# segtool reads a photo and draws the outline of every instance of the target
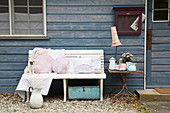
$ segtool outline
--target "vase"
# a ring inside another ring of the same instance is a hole
[[[127,66],[127,70],[130,71],[136,71],[136,63],[128,63]]]
[[[119,70],[121,71],[125,71],[126,69],[126,63],[121,63],[120,66]]]
[[[33,89],[32,94],[31,92],[30,103],[30,107],[33,108],[41,108],[43,105],[43,98],[41,94],[41,89],[35,89],[37,88]]]

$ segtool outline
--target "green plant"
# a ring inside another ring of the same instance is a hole
[[[143,111],[138,112],[140,113],[149,113],[149,111],[147,110],[143,110]]]

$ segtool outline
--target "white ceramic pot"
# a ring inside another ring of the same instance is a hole
[[[116,68],[115,61],[116,61],[112,56],[109,60],[109,69],[115,70]]]
[[[41,94],[41,89],[33,89],[30,99],[30,107],[33,108],[41,108],[43,105],[43,98]]]

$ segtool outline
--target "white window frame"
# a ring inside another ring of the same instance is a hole
[[[12,5],[11,7],[12,3],[12,0],[8,0],[9,10],[9,23],[10,27],[9,31],[10,29],[10,34],[8,35],[1,35],[0,33],[0,39],[48,39],[47,34],[47,30],[46,25],[47,27],[46,22],[46,0],[43,0],[43,6],[42,4],[43,8],[43,28],[44,26],[43,30],[43,34],[41,35],[28,35],[30,34],[26,35],[21,35],[23,34],[19,35],[20,34],[16,35],[12,34],[12,29],[13,31],[12,26],[12,20],[13,22],[12,15]]]
[[[154,18],[154,9],[155,11],[154,6],[154,0],[152,0],[152,22],[165,22],[169,22],[170,20],[170,0],[168,0],[168,20],[157,20],[155,21]]]

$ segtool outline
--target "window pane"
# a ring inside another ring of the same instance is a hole
[[[29,0],[29,5],[32,6],[42,6],[42,0]]]
[[[19,7],[15,8],[15,12],[14,10],[15,14],[15,21],[28,21],[28,15],[27,8],[23,7]]]
[[[9,21],[9,14],[7,13],[0,13],[0,21]]]
[[[30,22],[30,28],[33,29],[42,29],[43,27],[43,22]]]
[[[21,29],[20,30],[28,29],[28,22],[15,22],[15,29],[19,29],[17,30]]]
[[[15,13],[27,13],[27,8],[25,7],[19,7],[15,8]]]
[[[8,7],[0,7],[0,13],[8,13],[9,11],[8,12]]]
[[[30,21],[42,21],[43,19],[42,8],[30,8]]]
[[[8,0],[0,0],[0,5],[8,5]]]
[[[14,0],[14,5],[18,5],[27,6],[27,0]]]
[[[154,9],[157,9],[166,8],[167,10],[168,6],[168,0],[154,0]]]
[[[28,35],[28,29],[24,30],[26,29],[18,29],[20,30],[16,29],[15,32],[16,36],[17,34],[24,35]]]
[[[43,30],[41,29],[37,29],[35,30],[34,28],[32,31],[31,29],[31,34],[40,35],[44,34],[43,33]]]
[[[4,5],[4,4],[7,6],[3,7],[0,7],[0,35],[9,35],[9,11],[7,10],[9,10],[7,5],[4,3],[8,3],[6,0],[6,2],[3,0],[1,1],[0,2],[0,3]]]
[[[42,13],[42,8],[29,8],[31,14],[35,14]]]
[[[154,20],[168,20],[168,10],[163,10],[165,11],[154,11]]]
[[[9,22],[3,22],[5,21],[1,22],[0,23],[0,35],[8,35],[9,33]]]

